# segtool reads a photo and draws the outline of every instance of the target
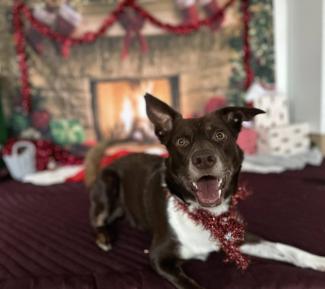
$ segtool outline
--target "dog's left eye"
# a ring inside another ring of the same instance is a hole
[[[217,141],[221,141],[225,139],[225,134],[222,132],[219,131],[215,132],[215,133],[213,138]]]
[[[184,147],[188,146],[190,142],[189,141],[188,139],[184,137],[181,137],[177,139],[176,144],[178,147]]]

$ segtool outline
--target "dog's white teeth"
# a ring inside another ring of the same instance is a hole
[[[222,193],[221,189],[219,189],[218,192],[219,197],[221,197],[221,193]]]
[[[218,186],[221,186],[222,184],[222,179],[220,179],[218,183]]]
[[[196,183],[194,182],[192,182],[193,187],[196,189],[198,189],[198,187]]]

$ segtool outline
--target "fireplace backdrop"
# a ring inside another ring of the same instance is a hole
[[[178,77],[136,79],[123,79],[91,81],[92,103],[92,108],[93,120],[97,137],[102,138],[109,135],[113,135],[118,138],[129,137],[139,138],[146,141],[150,141],[154,140],[151,126],[146,116],[145,104],[143,96],[146,92],[158,96],[160,99],[178,109],[179,105]]]
[[[141,32],[148,45],[148,52],[144,54],[137,41],[131,42],[128,58],[121,60],[125,32],[120,24],[116,23],[107,34],[93,44],[73,47],[70,56],[65,59],[58,53],[57,47],[43,38],[46,52],[42,55],[37,53],[28,46],[28,64],[34,100],[32,115],[26,120],[19,110],[14,111],[13,118],[8,122],[20,132],[33,127],[47,137],[51,137],[57,142],[66,143],[79,143],[85,140],[93,141],[112,133],[119,137],[130,134],[143,139],[152,140],[152,132],[144,114],[143,100],[140,96],[146,92],[150,92],[180,110],[185,117],[201,115],[211,98],[224,98],[228,95],[235,95],[242,88],[243,80],[239,65],[242,51],[240,43],[242,28],[239,1],[227,11],[222,28],[217,31],[204,28],[187,36],[173,36],[146,23]],[[115,2],[94,0],[87,3],[80,1],[77,8],[82,16],[82,22],[77,32],[93,31],[97,29],[108,12],[113,9]],[[170,23],[176,24],[182,22],[174,0],[137,0],[143,7],[158,18]],[[7,46],[6,58],[9,65],[4,65],[5,72],[12,73],[15,82],[19,83],[17,66],[11,64],[17,62],[10,32],[7,39],[0,43],[0,52]],[[7,0],[0,2],[0,24],[6,24],[3,11],[11,7],[12,1]],[[19,104],[19,96],[14,100],[8,95],[4,102],[6,112],[9,116],[12,103]],[[267,5],[252,4],[251,14],[259,7],[267,7]],[[220,5],[224,5],[228,0],[218,0]],[[206,16],[200,9],[201,18]],[[71,132],[76,135],[67,136]]]

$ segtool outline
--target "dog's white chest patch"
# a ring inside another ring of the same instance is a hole
[[[220,250],[219,245],[217,241],[212,239],[210,232],[206,230],[200,225],[191,220],[188,215],[177,207],[175,198],[173,196],[169,198],[168,203],[167,210],[169,223],[175,234],[179,243],[179,252],[180,258],[185,259],[190,259],[194,258],[196,259],[205,260],[211,252]],[[213,213],[217,216],[227,211],[229,207],[229,202],[225,201],[219,206],[209,211]]]

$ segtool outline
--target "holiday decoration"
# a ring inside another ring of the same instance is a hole
[[[77,26],[80,24],[81,20],[81,15],[70,6],[65,3],[60,6],[56,20],[54,25],[55,31],[66,37],[71,36]]]
[[[32,110],[30,118],[31,122],[31,126],[33,127],[39,131],[43,134],[47,134],[49,130],[49,125],[51,118],[51,116],[47,109],[45,109],[44,98],[38,93],[35,95],[33,95],[32,100]]]
[[[198,11],[195,0],[176,0],[177,5],[179,8],[183,23],[184,24],[194,24],[198,22],[199,20],[199,16]]]
[[[143,18],[133,10],[130,8],[126,8],[119,16],[118,18],[120,23],[125,30],[126,34],[124,38],[124,44],[121,55],[121,58],[124,59],[128,56],[129,47],[133,38],[137,38],[141,48],[141,50],[143,53],[147,52],[148,48],[146,40],[141,34],[141,29],[143,28],[144,24],[144,18]]]
[[[10,173],[13,178],[17,180],[22,180],[23,177],[36,171],[35,157],[36,151],[35,145],[31,142],[25,141],[17,141],[12,145],[10,154],[3,153],[3,158]]]
[[[289,112],[288,101],[286,97],[278,95],[274,92],[273,94],[266,94],[259,97],[255,96],[253,99],[253,105],[265,111],[266,113],[255,119],[255,127],[258,132],[258,143],[257,141],[258,152],[262,154],[283,155],[292,155],[305,152],[310,148],[310,140],[308,136],[309,132],[309,127],[307,123],[297,124],[289,124]]]
[[[26,44],[26,41],[24,33],[24,26],[22,18],[21,11],[23,3],[14,2],[16,3],[13,6],[13,18],[12,18],[14,30],[14,38],[16,47],[16,51],[20,73],[20,77],[21,87],[20,91],[22,100],[21,101],[22,105],[22,109],[23,109],[25,113],[29,113],[31,106],[30,86],[29,83],[29,73],[27,63],[27,57],[25,48]]]
[[[31,142],[36,146],[36,156],[35,154],[36,162],[36,167],[38,171],[44,170],[48,168],[49,164],[50,164],[54,161],[60,165],[74,165],[83,163],[83,158],[76,156],[72,154],[67,150],[58,145],[46,140],[36,140]],[[13,139],[8,141],[3,148],[3,155],[12,155],[15,149],[15,145],[18,141]]]
[[[64,37],[67,37],[72,35],[76,28],[80,23],[81,22],[81,18],[80,14],[67,4],[64,4],[60,6],[56,20],[54,26],[54,30]],[[70,51],[69,48],[68,42],[64,42],[61,47],[61,52],[64,57],[68,56]]]
[[[85,139],[85,133],[83,128],[78,120],[77,120],[58,119],[60,120],[52,120],[50,123],[50,131],[52,136],[55,143],[62,145],[81,144]]]
[[[71,36],[75,29],[81,22],[81,15],[70,6],[66,3],[62,3],[58,6],[50,1],[48,1],[44,4],[36,5],[32,12],[33,17],[41,23],[48,25],[50,27],[55,31],[66,37]],[[40,54],[44,51],[43,41],[44,35],[36,29],[32,25],[26,34],[26,38],[28,42],[34,49],[34,50]],[[64,50],[64,45],[62,45],[62,54],[65,56],[67,56],[66,52],[69,52]]]
[[[218,14],[221,8],[216,0],[199,0],[200,3],[207,16],[210,17],[216,14]],[[224,19],[224,15],[225,14],[221,13],[219,19],[215,19],[217,20],[211,25],[211,27],[214,30],[218,30],[220,27]]]
[[[209,211],[201,208],[190,210],[188,205],[178,199],[174,198],[174,204],[176,208],[184,212],[195,223],[210,232],[211,236],[226,254],[225,262],[234,261],[238,267],[243,270],[247,269],[249,262],[248,258],[239,251],[239,246],[244,242],[245,230],[244,222],[239,215],[236,209],[238,202],[246,198],[248,194],[244,188],[240,187],[236,193],[232,196],[230,207],[228,211],[218,216],[215,215]]]
[[[264,95],[257,98],[253,102],[254,107],[264,110],[266,113],[262,115],[255,119],[255,126],[261,130],[281,126],[285,126],[289,124],[289,112],[288,101],[286,97],[274,94],[272,95]]]
[[[213,27],[223,16],[226,10],[236,2],[236,0],[228,0],[220,9],[216,6],[216,2],[206,2],[207,8],[210,7],[208,11],[211,16],[194,22],[177,25],[166,23],[158,19],[145,10],[138,4],[136,0],[124,0],[105,18],[99,28],[95,31],[91,32],[87,32],[78,37],[72,37],[71,32],[78,21],[78,17],[72,17],[74,20],[68,24],[71,29],[56,30],[39,20],[34,15],[32,10],[21,0],[15,0],[13,7],[13,17],[14,37],[20,72],[22,105],[23,109],[26,113],[30,113],[31,107],[29,77],[26,50],[26,36],[24,33],[24,23],[23,18],[27,20],[33,29],[34,29],[43,36],[55,42],[61,49],[63,55],[68,57],[71,46],[92,43],[106,34],[107,30],[117,21],[121,21],[126,10],[130,10],[125,15],[130,15],[131,9],[136,16],[137,28],[138,33],[145,21],[167,32],[179,35],[184,35],[189,34],[203,27]],[[252,76],[250,68],[250,44],[248,34],[249,11],[248,10],[248,0],[241,0],[243,15],[244,59],[247,75],[246,84],[251,82]],[[130,17],[128,16],[127,27],[126,31],[130,30]],[[64,16],[66,11],[61,15],[63,19],[68,20]],[[146,44],[142,42],[142,49]],[[216,13],[210,13],[212,11]]]
[[[48,131],[50,119],[51,118],[49,113],[48,111],[44,109],[40,109],[33,112],[31,116],[31,122],[33,126],[34,127],[40,131],[44,133],[45,133]]]
[[[259,130],[258,149],[259,153],[277,155],[292,155],[305,152],[310,148],[310,138],[308,137],[309,131],[309,126],[305,123],[300,124],[296,124],[284,126],[269,128],[271,129],[263,129]]]
[[[50,26],[53,27],[55,21],[56,15],[55,10],[48,4],[44,4],[46,5],[36,5],[33,10],[33,15],[37,20]],[[43,41],[43,35],[34,28],[31,26],[27,32],[26,35],[26,39],[31,46],[36,52],[40,54],[43,53],[44,48]]]
[[[234,105],[245,105],[244,93],[246,89],[249,88],[254,78],[264,83],[274,83],[274,65],[273,22],[273,11],[272,0],[251,0],[249,1],[242,1],[244,32],[242,36],[240,33],[229,39],[230,46],[237,52],[237,56],[233,60],[232,74],[229,80],[229,86],[228,95],[230,102]]]

